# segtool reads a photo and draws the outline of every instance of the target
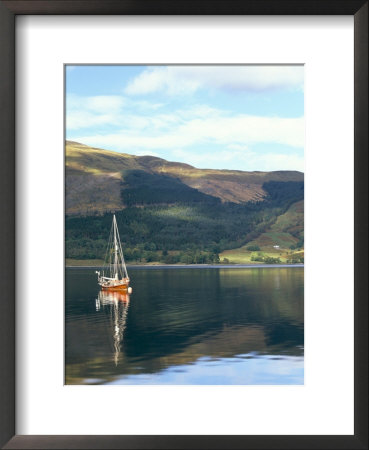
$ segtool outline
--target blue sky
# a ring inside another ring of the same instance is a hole
[[[304,170],[304,66],[243,66],[239,65],[203,66],[151,66],[107,65],[101,66],[87,65],[83,66],[66,66],[66,138],[96,147],[137,155],[153,155],[172,161],[179,161],[201,168],[252,170]]]

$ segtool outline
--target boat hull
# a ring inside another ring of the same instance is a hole
[[[102,290],[109,291],[127,291],[129,286],[129,284],[124,282],[124,283],[112,285],[101,285]]]

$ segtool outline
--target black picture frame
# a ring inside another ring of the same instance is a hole
[[[355,449],[368,449],[368,1],[361,0],[156,0],[0,0],[0,229],[0,368],[0,446],[7,449],[199,449]],[[16,290],[15,269],[15,161],[15,16],[29,14],[126,14],[156,14],[265,15],[354,15],[354,63],[355,67],[354,112],[355,116],[354,173],[355,242],[354,315],[355,322],[354,403],[354,435],[346,436],[241,436],[49,436],[15,436],[15,294]]]

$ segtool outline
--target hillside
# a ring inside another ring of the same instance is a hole
[[[279,256],[285,261],[295,259],[289,256],[296,246],[300,252],[303,246],[303,208],[304,186],[302,173],[290,171],[268,172],[247,172],[232,170],[199,169],[183,163],[171,162],[153,156],[137,156],[93,148],[74,142],[66,142],[66,257],[73,260],[96,261],[104,257],[107,236],[111,223],[111,212],[115,211],[127,261],[138,263],[215,263],[221,261],[238,262],[253,261],[259,263],[273,254],[276,263]],[[250,246],[261,249],[259,253],[249,250]],[[280,246],[277,253],[274,245]]]
[[[218,199],[222,202],[243,203],[251,201],[263,201],[267,194],[263,187],[264,183],[272,181],[281,182],[303,182],[303,173],[292,171],[262,172],[247,172],[232,170],[222,170],[198,169],[187,164],[167,161],[163,159],[151,156],[137,156],[89,147],[79,143],[67,141],[65,158],[66,170],[66,215],[91,215],[119,209],[135,204],[158,203],[171,203],[172,199],[167,197],[170,190],[175,192],[179,189],[188,196],[197,196],[198,200],[202,200],[200,193]],[[158,198],[152,198],[156,193]],[[165,198],[160,199],[163,194]]]
[[[262,233],[242,247],[225,251],[220,255],[221,261],[225,258],[232,262],[241,264],[262,262],[264,261],[256,261],[258,256],[276,258],[280,258],[282,263],[293,262],[303,262],[304,256],[303,245],[304,247],[304,201],[299,201],[291,205],[286,212],[276,217],[275,221],[266,231]]]

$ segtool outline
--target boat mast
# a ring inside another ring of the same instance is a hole
[[[112,230],[113,228],[112,239],[112,244],[114,247],[114,255],[111,268],[112,269],[111,278],[118,280],[122,278],[128,278],[128,275],[123,253],[117,223],[115,213],[113,216]]]
[[[114,275],[115,279],[118,279],[118,254],[117,235],[117,226],[115,214],[114,214],[113,218],[114,236]]]

